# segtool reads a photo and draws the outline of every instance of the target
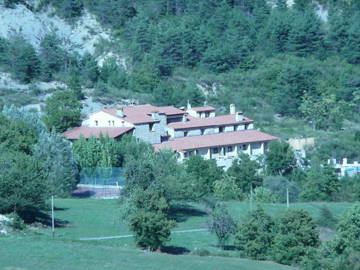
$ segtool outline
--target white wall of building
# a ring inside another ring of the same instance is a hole
[[[83,122],[83,125],[86,125],[90,127],[134,127],[134,125],[133,124],[123,120],[124,119],[119,118],[105,112],[101,111],[89,115],[88,119]]]

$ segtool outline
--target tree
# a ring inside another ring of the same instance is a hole
[[[258,208],[250,212],[244,217],[242,222],[238,226],[237,231],[235,235],[235,241],[241,251],[247,256],[253,259],[259,260],[263,260],[268,258],[273,243],[274,233],[274,222],[271,216],[267,215],[263,209],[258,207]]]
[[[292,264],[301,262],[304,258],[314,252],[314,248],[318,247],[320,242],[317,229],[315,224],[309,213],[301,209],[290,209],[279,216],[276,222],[275,229],[276,234],[273,241],[273,246],[271,251],[272,257],[275,261],[284,264]]]
[[[62,42],[55,34],[48,34],[43,37],[40,43],[40,58],[41,64],[42,78],[46,81],[52,81],[54,74],[58,72],[64,67],[67,62],[68,57],[66,52],[61,48]]]
[[[297,184],[293,182],[291,182],[286,178],[283,176],[269,176],[264,178],[263,182],[263,186],[267,189],[268,189],[275,195],[278,202],[283,203],[287,202],[287,191],[289,195],[289,202],[294,202],[298,201],[299,194],[300,192],[299,188]]]
[[[36,135],[39,136],[39,134],[46,131],[46,128],[42,121],[39,118],[37,114],[29,111],[24,108],[19,108],[13,105],[9,105],[11,106],[4,106],[2,113],[9,121],[14,122],[21,122],[26,123],[27,126],[35,131]]]
[[[215,181],[213,189],[214,189],[214,196],[222,200],[240,200],[243,198],[243,194],[241,190],[235,181],[235,177],[227,175],[226,173],[221,179]]]
[[[193,185],[195,186],[194,191],[200,196],[208,195],[213,192],[213,186],[215,181],[221,179],[223,175],[223,170],[216,165],[216,161],[211,159],[209,160],[204,160],[201,156],[191,155],[185,162],[185,168],[187,173],[194,181]]]
[[[34,147],[34,158],[42,162],[43,166],[43,172],[45,173],[47,182],[52,195],[55,195],[63,197],[70,196],[78,181],[79,173],[70,142],[54,131],[50,132],[45,132],[40,134],[37,144]]]
[[[211,71],[219,73],[228,71],[234,68],[239,64],[240,60],[239,61],[239,56],[234,48],[229,44],[223,44],[220,46],[221,45],[209,47],[205,52],[202,61],[205,66]]]
[[[334,247],[335,252],[339,255],[344,253],[350,250],[360,251],[359,236],[360,238],[360,226],[359,228],[360,220],[360,204],[355,204],[348,210],[345,213],[340,220],[337,227],[337,235],[332,244]]]
[[[280,53],[287,51],[287,45],[290,31],[291,27],[291,22],[289,19],[289,12],[283,11],[284,10],[279,11],[279,7],[274,10],[271,14],[267,23],[264,29],[264,34],[263,32],[264,37],[262,41],[270,52]]]
[[[21,152],[9,152],[4,149],[0,149],[0,213],[7,213],[14,212],[21,215],[28,211],[39,210],[45,208],[45,202],[49,193],[49,191],[46,180],[46,176],[41,163],[33,157]]]
[[[321,23],[314,11],[312,5],[309,5],[304,12],[305,13],[299,12],[295,13],[295,16],[289,33],[288,44],[288,50],[298,56],[307,56],[319,52],[322,48],[323,44],[323,38],[324,34],[321,28]]]
[[[236,226],[235,222],[231,216],[228,212],[224,205],[218,203],[215,207],[211,216],[211,219],[208,225],[210,231],[215,233],[217,237],[218,241],[218,244],[220,248],[224,249],[226,241],[228,240],[231,235],[235,232]]]
[[[85,97],[82,91],[82,88],[79,76],[75,74],[73,74],[70,79],[68,85],[69,88],[72,92],[73,90],[74,95],[76,96],[78,100],[83,100]]]
[[[305,11],[310,5],[312,8],[312,4],[311,0],[294,0],[293,8],[299,11]]]
[[[315,75],[317,74],[317,70],[313,66],[305,65],[304,62],[297,58],[289,58],[287,63],[281,67],[277,75],[273,85],[273,91],[269,93],[271,93],[271,98],[270,103],[274,106],[275,112],[279,113],[283,115],[290,115],[295,116],[300,114],[299,108],[301,104],[301,98],[306,91],[311,94],[314,92],[316,83],[314,79]]]
[[[169,207],[165,199],[159,193],[152,189],[143,190],[141,189],[133,190],[133,211],[129,218],[129,223],[130,229],[135,235],[135,241],[140,247],[150,249],[148,250],[154,251],[160,249],[166,241],[170,239],[171,229],[175,226],[175,222],[168,219],[167,214]]]
[[[126,181],[126,185],[124,191],[125,194],[131,194],[134,190],[139,189],[145,190],[153,185],[154,185],[156,176],[154,170],[153,164],[154,154],[152,153],[147,153],[142,156],[138,157],[137,159],[133,158],[127,159],[124,168],[124,176]]]
[[[337,10],[331,10],[331,12],[329,12],[329,31],[327,31],[326,41],[335,53],[343,53],[344,49],[345,48],[349,38],[348,35],[348,31],[350,24],[349,20],[344,13],[345,12],[340,12]]]
[[[262,187],[259,187],[255,188],[252,194],[249,194],[249,199],[253,200],[254,202],[263,203],[275,203],[277,202],[277,198],[276,197],[272,192],[272,191],[266,188]]]
[[[23,37],[19,35],[14,35],[16,36],[11,37],[8,49],[9,49],[9,55],[8,53],[9,58],[7,62],[9,71],[13,74],[14,77],[22,82],[27,83],[31,82],[33,79],[38,77],[40,73],[40,62],[35,50]]]
[[[310,95],[306,92],[302,98],[302,102],[300,106],[300,110],[304,116],[312,125],[314,129],[340,129],[345,116],[343,111],[345,106],[346,105],[344,101],[338,101],[334,95],[324,94],[320,97],[317,97]]]
[[[80,121],[81,111],[82,105],[77,99],[73,92],[69,91],[63,91],[55,93],[45,101],[45,106],[44,110],[45,116],[42,118],[49,130],[54,127],[57,132],[62,132],[71,127],[74,127],[78,125]]]
[[[296,165],[295,156],[290,146],[287,142],[278,140],[276,141],[272,141],[269,145],[269,149],[265,154],[265,158],[266,168],[269,173],[273,175],[285,175],[291,172]]]
[[[8,150],[22,152],[27,154],[31,154],[33,145],[37,142],[37,135],[34,129],[30,127],[25,123],[21,121],[10,121],[1,114],[0,115],[0,127],[1,125],[0,134],[0,147]]]
[[[227,173],[229,176],[234,178],[236,184],[240,189],[244,193],[249,193],[251,189],[261,185],[262,179],[258,176],[258,172],[257,172],[260,167],[257,161],[250,159],[249,155],[241,153],[233,162],[230,168],[228,169]]]
[[[100,138],[91,137],[87,140],[83,137],[73,143],[73,149],[76,156],[77,161],[81,168],[104,167],[120,167],[123,165],[124,157],[125,153],[123,151],[124,145],[120,142],[106,136],[101,135]]]
[[[338,193],[340,187],[339,180],[333,168],[327,165],[323,165],[318,163],[319,162],[314,161],[310,170],[307,172],[306,181],[304,185],[304,189],[300,196],[307,201],[325,201],[334,200],[334,196]]]
[[[356,12],[351,18],[350,25],[348,29],[347,34],[348,38],[344,49],[344,54],[350,63],[356,64],[360,64],[360,49],[358,45],[360,41],[360,12]]]

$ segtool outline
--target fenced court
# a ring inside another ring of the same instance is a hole
[[[125,183],[125,180],[123,174],[123,169],[118,167],[104,168],[98,168],[85,168],[81,170],[80,177],[80,181],[78,185],[77,184],[77,189],[73,192],[73,196],[81,198],[111,199],[119,198],[121,190]]]

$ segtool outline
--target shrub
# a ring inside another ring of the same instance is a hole
[[[268,189],[262,187],[258,187],[256,188],[255,188],[252,194],[252,199],[254,201],[260,203],[275,203],[277,200],[276,196]],[[248,197],[248,200],[250,200],[250,196],[251,196],[250,194]]]
[[[241,200],[243,196],[241,191],[238,186],[237,186],[234,178],[230,176],[224,176],[223,178],[218,180],[214,182],[214,196],[222,200]]]
[[[280,215],[276,222],[275,229],[276,234],[274,240],[274,244],[272,250],[272,258],[277,262],[284,264],[293,264],[299,263],[310,254],[314,252],[314,248],[318,247],[320,242],[317,229],[314,222],[309,213],[301,209],[290,209]]]
[[[10,225],[13,229],[18,230],[24,230],[26,227],[26,225],[21,217],[17,214],[16,213],[13,213],[8,215],[8,216],[11,220]]]
[[[262,208],[258,208],[255,210],[250,212],[239,225],[235,236],[236,242],[242,252],[247,256],[254,259],[266,259],[270,251],[273,241],[274,236],[273,232],[274,226],[274,222],[272,218],[268,215],[265,212]]]
[[[211,254],[211,252],[206,249],[200,248],[202,249],[196,249],[190,253],[193,255],[202,256],[210,256]]]

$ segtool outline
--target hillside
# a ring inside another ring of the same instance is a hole
[[[263,0],[251,1],[246,0],[230,1],[199,1],[195,4],[191,1],[95,1],[91,0],[31,1],[16,0],[0,5],[0,59],[1,81],[0,103],[22,106],[32,104],[29,108],[41,109],[40,104],[55,91],[80,87],[85,95],[83,115],[104,106],[131,102],[183,106],[189,100],[193,105],[210,104],[218,108],[218,113],[226,113],[229,103],[234,103],[249,116],[257,120],[257,127],[282,137],[318,137],[317,149],[314,153],[323,159],[347,157],[351,159],[360,159],[358,150],[360,143],[356,132],[359,132],[360,86],[358,79],[360,73],[359,26],[358,1],[320,1],[300,0],[291,1],[277,0],[267,2]]]

